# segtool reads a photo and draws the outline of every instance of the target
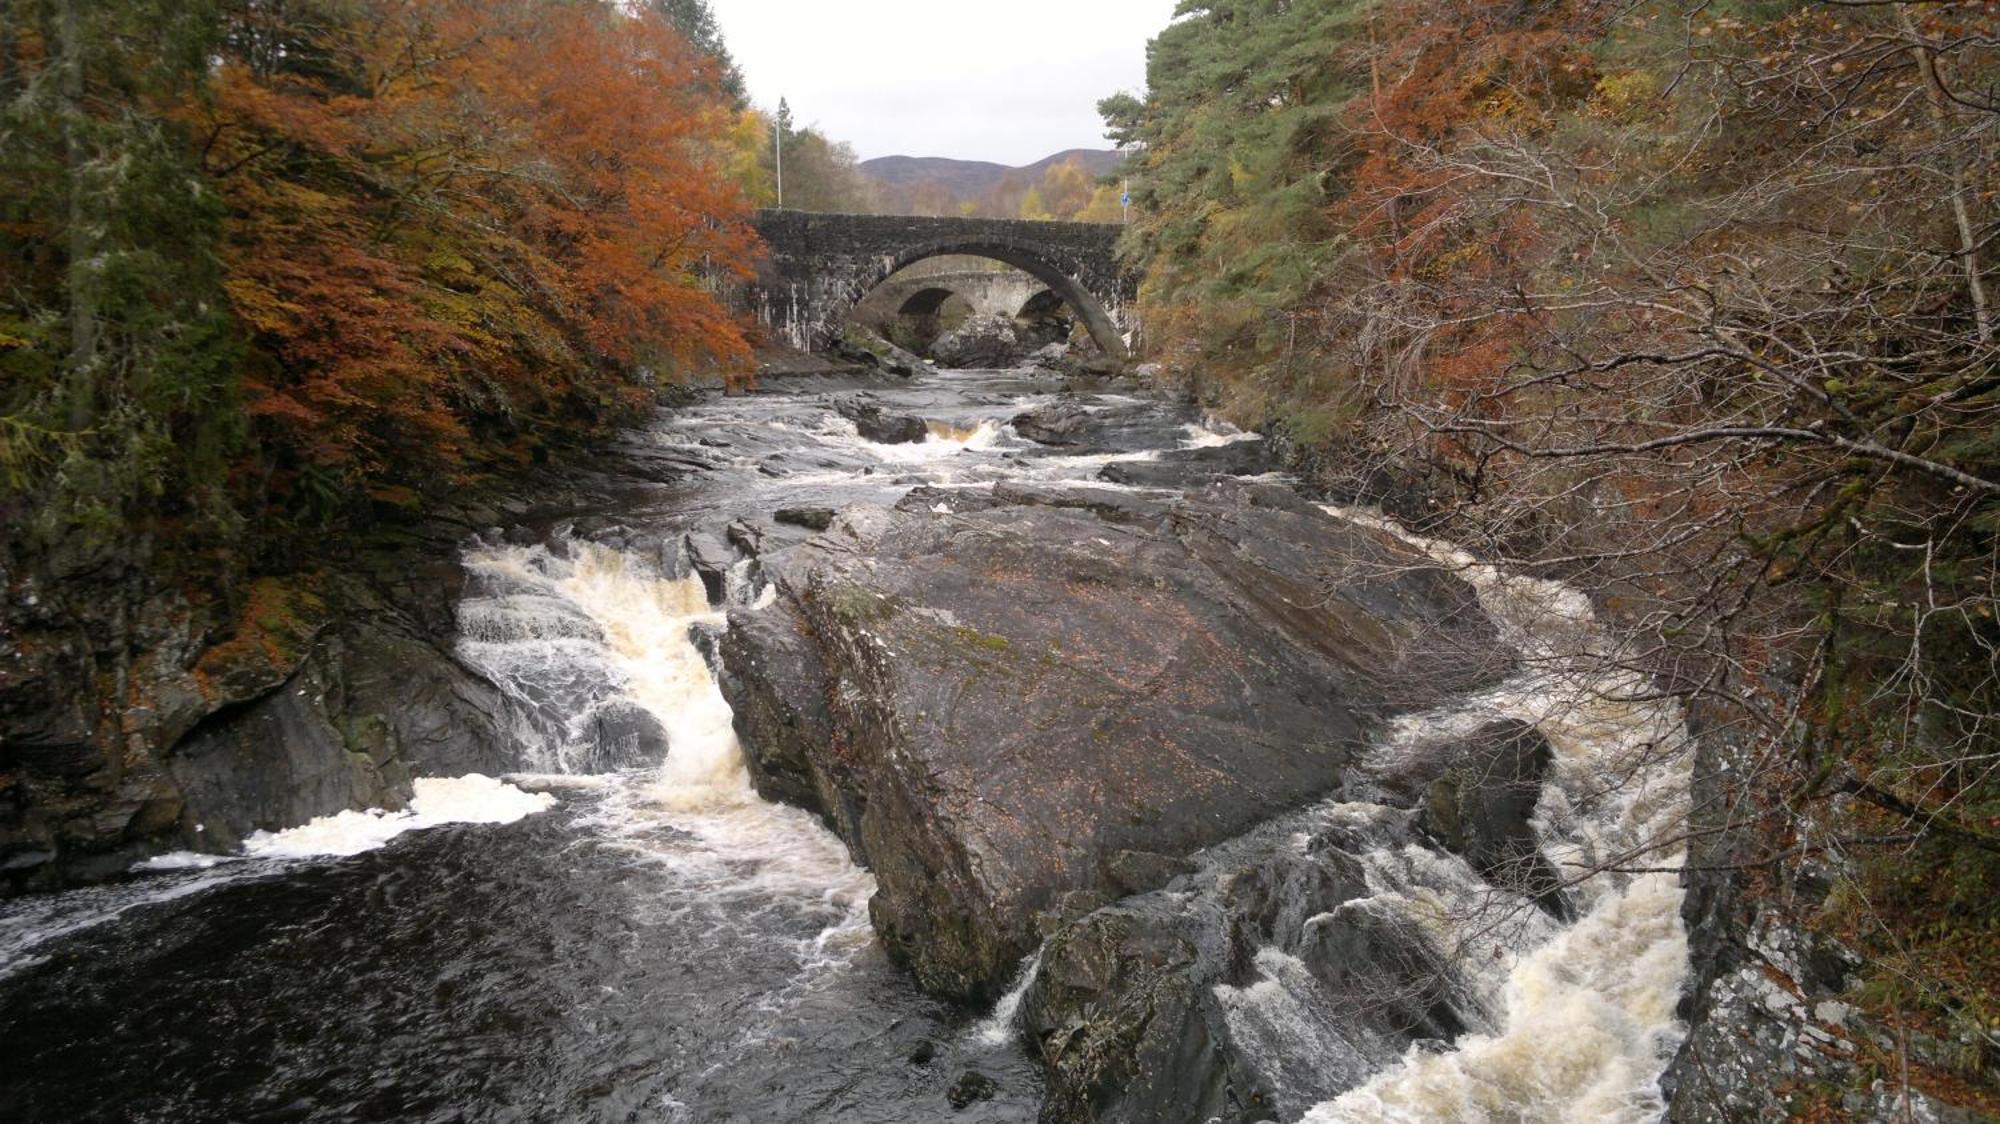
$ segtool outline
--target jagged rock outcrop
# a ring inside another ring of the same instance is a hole
[[[928,427],[923,419],[911,416],[885,413],[879,403],[859,396],[838,401],[835,405],[837,413],[854,424],[858,433],[863,439],[883,444],[920,443],[928,437]]]
[[[1015,416],[1009,423],[1019,436],[1039,444],[1061,446],[1080,444],[1100,428],[1100,423],[1085,407],[1073,400],[1061,400]]]
[[[43,562],[6,582],[0,629],[0,893],[52,888],[117,875],[138,859],[167,850],[228,851],[254,830],[284,828],[342,810],[404,805],[412,776],[500,772],[517,766],[506,706],[492,685],[452,657],[453,605],[463,579],[457,544],[473,526],[526,508],[500,497],[416,528],[382,527],[335,565],[284,576],[214,575],[207,586],[178,582],[136,552],[101,550],[84,569]],[[642,738],[612,715],[604,735],[621,743]]]
[[[903,378],[913,377],[929,368],[922,358],[869,329],[856,325],[849,325],[847,331],[830,349],[835,356],[864,369],[869,369]]]
[[[1450,1041],[1478,1015],[1465,991],[1454,985],[1452,959],[1414,921],[1371,904],[1362,854],[1416,843],[1408,812],[1350,804],[1336,810],[1321,809],[1267,824],[1200,855],[1195,869],[1154,891],[1107,905],[1055,927],[1022,1005],[1022,1031],[1050,1075],[1044,1119],[1137,1123],[1164,1120],[1250,1121],[1290,1119],[1392,1063],[1416,1040]],[[1299,994],[1319,995],[1319,1005],[1302,1005]]]
[[[1492,680],[1509,665],[1468,588],[1391,538],[1327,516],[1286,489],[1230,485],[1169,501],[1112,492],[996,486],[990,495],[918,489],[893,509],[849,509],[826,532],[760,560],[780,593],[769,611],[734,611],[722,647],[723,683],[761,791],[816,809],[878,877],[872,920],[885,943],[932,992],[967,998],[992,997],[1036,939],[1037,914],[1155,887],[1181,857],[1325,793],[1380,718]]]
[[[200,850],[233,850],[250,830],[280,828],[346,809],[403,807],[415,776],[503,772],[518,765],[505,731],[505,703],[491,685],[448,659],[439,643],[406,632],[407,621],[360,616],[322,633],[283,682],[241,705],[218,711],[168,750],[163,761],[186,803],[180,825],[188,847]],[[365,595],[355,590],[346,612],[355,612]],[[606,730],[613,739],[629,736],[631,731]]]
[[[1156,404],[1141,402],[1108,404],[1090,403],[1080,397],[1064,397],[1011,417],[1008,424],[1023,439],[1071,453],[1114,453],[1160,448],[1163,444],[1170,445],[1175,438],[1174,423]]]
[[[1131,486],[1158,488],[1189,488],[1226,477],[1258,475],[1276,470],[1277,464],[1264,441],[1241,441],[1223,445],[1167,451],[1152,460],[1108,464],[1098,474],[1104,481]]]

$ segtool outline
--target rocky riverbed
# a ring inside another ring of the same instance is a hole
[[[0,1079],[0,1108],[16,1119],[242,1116],[303,1104],[328,1113],[833,1120],[1320,1120],[1658,1117],[1688,966],[1676,851],[1662,828],[1685,810],[1690,755],[1677,709],[1597,670],[1616,643],[1569,590],[1495,571],[1371,515],[1304,497],[1256,439],[1125,387],[1007,372],[936,372],[871,383],[811,377],[677,411],[528,498],[473,505],[317,584],[260,590],[243,622],[136,632],[125,690],[141,700],[121,780],[102,784],[100,733],[63,734],[62,660],[40,647],[2,693],[10,737],[38,747],[36,785],[74,773],[70,788],[13,788],[8,854],[22,885],[116,874],[110,887],[26,896],[0,910],[0,1041],[19,1063]],[[1639,852],[1651,874],[1601,870]]]

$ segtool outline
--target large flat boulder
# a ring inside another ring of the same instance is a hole
[[[1511,665],[1468,587],[1391,537],[1329,517],[1283,488],[1225,483],[1173,501],[1102,490],[916,491],[895,508],[848,509],[824,533],[761,559],[779,594],[770,609],[733,611],[722,649],[723,680],[759,789],[817,810],[879,879],[872,917],[884,943],[933,993],[990,999],[1038,939],[1037,918],[1157,886],[1185,856],[1325,793],[1383,718],[1497,680]]]

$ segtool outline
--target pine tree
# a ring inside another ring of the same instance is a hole
[[[652,0],[653,8],[698,51],[712,60],[717,68],[717,88],[740,110],[747,102],[746,86],[742,74],[732,58],[708,0]]]

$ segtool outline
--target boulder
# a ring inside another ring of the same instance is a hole
[[[834,343],[831,350],[840,359],[898,377],[910,378],[928,368],[923,359],[867,328],[851,324],[841,338]]]
[[[1530,819],[1537,805],[1552,751],[1545,737],[1533,727],[1507,719],[1484,726],[1452,748],[1450,763],[1426,788],[1423,825],[1426,831],[1495,885],[1518,892],[1557,917],[1569,919],[1573,912],[1556,871],[1542,855]]]
[[[503,698],[491,684],[467,671],[425,637],[392,625],[388,614],[374,618],[359,617],[319,638],[294,674],[273,692],[212,714],[173,747],[164,764],[183,801],[178,815],[187,848],[208,851],[233,849],[252,831],[282,829],[345,810],[403,807],[415,776],[501,773],[518,766]],[[347,608],[380,607],[360,591],[349,591]]]
[[[642,707],[623,699],[612,699],[598,707],[591,716],[589,732],[592,745],[588,757],[573,767],[575,771],[594,774],[657,765],[665,760],[670,750],[668,734],[655,715]]]
[[[1332,518],[1283,489],[1234,486],[1167,503],[1122,493],[998,488],[978,501],[959,491],[949,517],[932,511],[936,497],[919,489],[896,507],[845,510],[827,532],[765,558],[779,601],[768,611],[731,610],[722,679],[759,789],[817,810],[879,879],[870,912],[883,942],[933,992],[968,999],[992,998],[1036,939],[1035,917],[1069,895],[1147,890],[1184,856],[1324,793],[1384,716],[1493,681],[1511,665],[1468,587],[1391,537]]]
[[[779,508],[774,514],[774,518],[777,523],[805,528],[814,531],[824,531],[832,524],[835,513],[832,509],[823,507]]]
[[[1043,946],[1039,970],[1021,1005],[1021,1030],[1045,1063],[1049,1083],[1043,1118],[1137,1123],[1167,1120],[1254,1121],[1294,1118],[1392,1064],[1418,1042],[1444,1043],[1488,1022],[1489,1014],[1460,972],[1457,948],[1441,947],[1428,927],[1374,900],[1365,855],[1396,852],[1419,842],[1408,811],[1349,804],[1324,805],[1266,824],[1206,852],[1163,887],[1059,924]]]
[[[1094,433],[1100,426],[1087,409],[1074,400],[1060,399],[1015,416],[1008,423],[1020,437],[1040,444],[1062,446],[1079,444],[1085,436]]]
[[[853,423],[862,439],[882,444],[917,443],[925,440],[930,432],[923,419],[906,415],[886,414],[878,403],[858,397],[838,401],[835,407],[839,414]]]
[[[932,357],[941,365],[953,368],[997,369],[1011,367],[1022,359],[1022,346],[1011,319],[996,314],[971,317],[933,342],[930,349]]]
[[[1022,438],[1061,450],[1064,454],[1128,452],[1171,446],[1178,436],[1179,417],[1150,402],[1100,403],[1086,406],[1081,399],[1066,396],[1012,417],[1008,423]]]
[[[1026,364],[1040,369],[1059,372],[1076,369],[1081,365],[1071,357],[1071,346],[1065,341],[1057,341],[1041,347],[1026,358]]]
[[[1278,465],[1263,441],[1241,441],[1218,446],[1166,451],[1153,460],[1112,463],[1100,470],[1099,479],[1129,486],[1167,488],[1190,488],[1226,477],[1261,475],[1275,470]]]
[[[684,542],[685,553],[692,571],[701,577],[710,604],[719,604],[723,601],[726,590],[728,572],[736,560],[731,547],[720,538],[709,532],[693,532],[686,536]]]

